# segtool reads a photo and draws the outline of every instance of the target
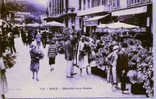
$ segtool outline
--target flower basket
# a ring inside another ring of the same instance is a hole
[[[7,53],[7,54],[3,56],[4,63],[6,67],[11,68],[15,65],[16,61],[15,62],[16,56],[11,54],[12,53]]]

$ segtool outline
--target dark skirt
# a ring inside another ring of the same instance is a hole
[[[39,70],[39,62],[31,62],[31,65],[30,70],[33,72],[38,72]]]
[[[49,60],[49,65],[55,64],[55,57],[50,57]]]
[[[84,51],[80,51],[79,57],[79,61],[83,59],[85,55],[85,52]]]

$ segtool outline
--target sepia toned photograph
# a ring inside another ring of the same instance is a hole
[[[0,0],[0,99],[32,99],[37,98],[48,99],[55,98],[68,99],[117,98],[137,98],[141,99],[154,97],[154,76],[153,53],[153,0]]]

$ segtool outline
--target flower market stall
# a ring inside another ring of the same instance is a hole
[[[152,43],[151,41],[147,41],[149,42],[145,44],[144,43],[145,40],[140,39],[137,37],[136,36],[143,32],[145,33],[146,29],[145,28],[141,28],[137,26],[125,24],[117,22],[118,23],[114,23],[106,25],[100,25],[99,28],[103,28],[103,29],[99,38],[95,36],[96,35],[96,33],[92,33],[95,37],[93,38],[96,38],[95,48],[96,52],[96,60],[97,68],[101,69],[103,72],[104,70],[103,74],[107,71],[106,67],[108,64],[107,60],[106,62],[106,56],[107,58],[108,54],[112,52],[112,48],[114,45],[118,45],[122,42],[123,43],[125,43],[129,46],[127,47],[129,62],[128,61],[129,70],[128,75],[127,75],[129,79],[128,83],[130,83],[132,87],[131,91],[133,94],[146,94],[147,97],[152,97],[154,93],[153,83],[153,62],[152,45],[151,47]],[[144,92],[141,93],[141,89],[140,92],[140,93],[133,90],[134,86],[138,84],[142,88]],[[122,24],[120,25],[115,25],[114,27],[114,24]],[[135,75],[137,79],[133,79]],[[134,72],[131,71],[136,71]],[[107,76],[102,76],[105,77]]]

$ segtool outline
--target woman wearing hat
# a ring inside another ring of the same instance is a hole
[[[39,81],[38,76],[39,68],[39,64],[40,58],[41,60],[44,56],[43,52],[40,50],[39,50],[37,46],[33,44],[31,44],[30,47],[31,48],[30,51],[31,61],[30,70],[32,71],[33,75],[32,79],[35,79],[35,73],[36,75],[36,80]]]

